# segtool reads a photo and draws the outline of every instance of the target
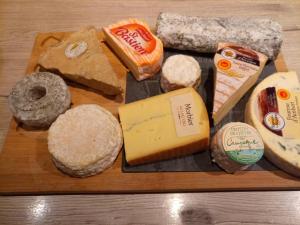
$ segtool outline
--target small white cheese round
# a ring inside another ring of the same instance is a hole
[[[60,115],[56,121],[50,126],[48,137],[48,148],[55,164],[60,170],[72,176],[79,177],[91,176],[104,170],[111,166],[115,160],[123,144],[123,139],[120,125],[116,118],[107,110],[97,105],[89,104],[81,105],[69,110],[64,114]]]
[[[165,93],[167,92],[181,88],[190,87],[197,89],[200,84],[201,80],[201,69],[199,64],[193,57],[184,55],[173,55],[168,58],[164,64],[162,68],[161,81],[161,87]]]

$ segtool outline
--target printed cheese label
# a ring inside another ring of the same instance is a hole
[[[280,136],[287,138],[300,138],[300,91],[293,91],[285,88],[275,87],[268,87],[260,92],[258,99],[258,106],[260,115],[260,119],[264,126],[272,132]]]
[[[199,134],[200,132],[199,118],[197,117],[198,113],[199,113],[195,103],[194,100],[192,93],[187,93],[185,94],[179,95],[171,97],[170,100],[172,111],[176,129],[177,136],[180,137]]]
[[[151,53],[155,48],[156,44],[156,41],[150,31],[143,26],[139,24],[129,24],[114,28],[109,31],[124,45],[132,52],[139,55],[143,55]]]
[[[262,140],[254,128],[246,124],[237,124],[229,127],[225,129],[222,137],[222,141],[224,149],[226,153],[230,158],[238,163],[245,165],[253,164],[260,160],[263,155],[264,151],[264,146]]]
[[[254,51],[250,49],[235,45],[231,44],[220,43],[219,48],[214,58],[215,64],[219,72],[221,72],[226,75],[231,77],[240,78],[246,78],[255,74],[259,71],[261,66],[265,64],[267,57],[260,53]]]
[[[79,56],[84,53],[87,49],[88,46],[86,42],[84,41],[77,41],[79,42],[72,43],[67,46],[65,50],[65,55],[69,58],[75,58]]]

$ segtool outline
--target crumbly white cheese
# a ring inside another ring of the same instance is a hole
[[[81,105],[70,110],[58,117],[58,118],[52,125],[49,130],[48,139],[48,148],[55,164],[60,170],[72,176],[81,177],[93,175],[102,171],[110,167],[115,160],[123,143],[121,128],[116,118],[107,110],[97,105],[87,104],[89,105]]]
[[[167,59],[163,66],[162,70],[161,81],[161,85],[162,89],[166,92],[186,87],[192,87],[196,89],[200,84],[201,80],[201,69],[199,64],[193,57],[184,55],[173,55]]]

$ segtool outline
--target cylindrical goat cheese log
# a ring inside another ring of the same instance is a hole
[[[276,59],[277,55],[279,54],[282,42],[282,29],[280,24],[270,19],[264,18],[251,18],[245,17],[241,18],[237,17],[219,18],[206,18],[186,16],[170,13],[161,13],[158,17],[156,26],[157,30],[157,36],[162,40],[164,47],[185,50],[189,50],[206,53],[216,53],[218,42],[229,42],[244,45],[249,47],[268,56],[269,59]]]

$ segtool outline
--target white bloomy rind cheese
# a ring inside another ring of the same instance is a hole
[[[131,165],[141,164],[191,154],[203,150],[208,149],[209,143],[209,129],[210,131],[208,116],[204,103],[200,95],[192,88],[184,88],[128,104],[119,107],[119,114],[124,137],[124,141],[126,157],[127,162]]]
[[[216,133],[212,139],[211,147],[212,157],[214,162],[215,162],[228,173],[233,173],[239,170],[244,170],[259,161],[263,155],[264,151],[264,145],[262,140],[259,134],[256,129],[249,125],[244,123],[238,122],[233,122],[225,125]]]
[[[78,177],[82,177],[94,175],[110,167],[115,160],[122,146],[123,142],[121,127],[117,119],[107,110],[97,105],[91,104],[87,104],[78,106],[69,110],[64,114],[60,115],[56,121],[50,126],[48,137],[48,149],[56,166],[62,171],[72,176]]]
[[[139,20],[135,19],[127,19],[119,22],[108,26],[103,28],[104,33],[105,37],[105,41],[113,48],[116,53],[123,61],[138,81],[143,80],[156,74],[160,70],[163,59],[163,46],[161,41],[156,36],[151,33],[149,26],[145,23]]]
[[[215,125],[219,123],[238,102],[244,95],[256,82],[267,60],[267,56],[248,48],[229,43],[219,43],[217,53],[215,54],[214,61],[216,69],[214,99],[212,117]]]
[[[247,104],[245,115],[246,122],[254,126],[258,130],[262,137],[265,145],[265,154],[267,158],[280,168],[293,175],[300,177],[300,89],[299,76],[294,72],[280,72],[272,75],[263,80],[254,90]]]
[[[174,55],[169,57],[163,65],[162,70],[161,81],[161,85],[162,89],[166,92],[186,87],[192,87],[197,89],[200,84],[201,80],[201,69],[199,64],[193,57],[184,55]]]

